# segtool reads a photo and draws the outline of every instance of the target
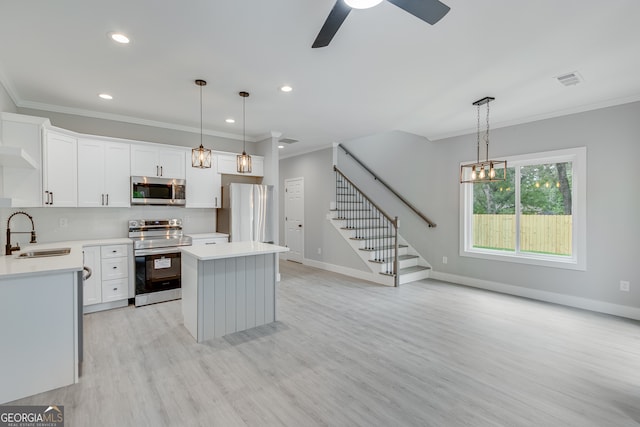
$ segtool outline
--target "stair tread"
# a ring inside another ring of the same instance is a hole
[[[382,246],[380,247],[373,248],[371,249],[363,248],[359,248],[359,250],[367,251],[371,252],[384,250],[395,249],[395,246]],[[406,248],[409,246],[400,244],[398,247],[399,249]]]
[[[368,230],[381,229],[388,228],[385,226],[374,226],[370,227],[341,227],[341,229],[346,230]]]
[[[413,266],[409,267],[403,268],[399,270],[400,275],[412,273],[426,270],[430,270],[430,267],[422,266]]]

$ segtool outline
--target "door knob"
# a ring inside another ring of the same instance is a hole
[[[297,226],[301,228],[302,226],[302,224],[300,224]]]

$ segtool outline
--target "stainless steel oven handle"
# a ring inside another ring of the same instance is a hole
[[[181,252],[179,247],[171,247],[167,248],[160,248],[142,249],[138,249],[134,251],[134,256],[140,256],[160,254],[168,254],[179,253]]]

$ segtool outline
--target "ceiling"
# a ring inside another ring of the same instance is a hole
[[[387,2],[368,10],[353,10],[328,47],[314,50],[311,46],[335,0],[192,0],[188,2],[147,0],[88,1],[84,0],[1,0],[0,5],[0,80],[18,107],[41,109],[200,132],[199,87],[194,84],[195,78],[209,81],[203,89],[203,126],[206,133],[242,140],[242,99],[237,93],[244,89],[252,94],[246,101],[246,140],[260,140],[273,131],[300,142],[286,146],[280,154],[286,156],[393,129],[411,132],[433,140],[475,131],[476,111],[471,102],[488,95],[497,98],[491,105],[491,126],[497,127],[640,100],[640,24],[640,2],[636,0],[543,0],[523,2],[510,0],[443,0],[452,10],[433,27]],[[583,77],[583,83],[565,88],[554,77],[576,71]],[[132,39],[129,45],[117,45],[106,36],[111,31],[122,31]],[[103,91],[115,97],[109,102],[97,97]],[[285,94],[278,89],[286,83],[294,90]],[[227,117],[235,117],[236,124],[224,123]]]

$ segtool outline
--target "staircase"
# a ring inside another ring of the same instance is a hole
[[[395,286],[423,279],[429,276],[430,266],[398,233],[399,223],[398,218],[389,216],[374,203],[345,176],[334,166],[336,184],[335,189],[335,209],[331,210],[331,222],[374,273],[380,273],[378,283]]]

